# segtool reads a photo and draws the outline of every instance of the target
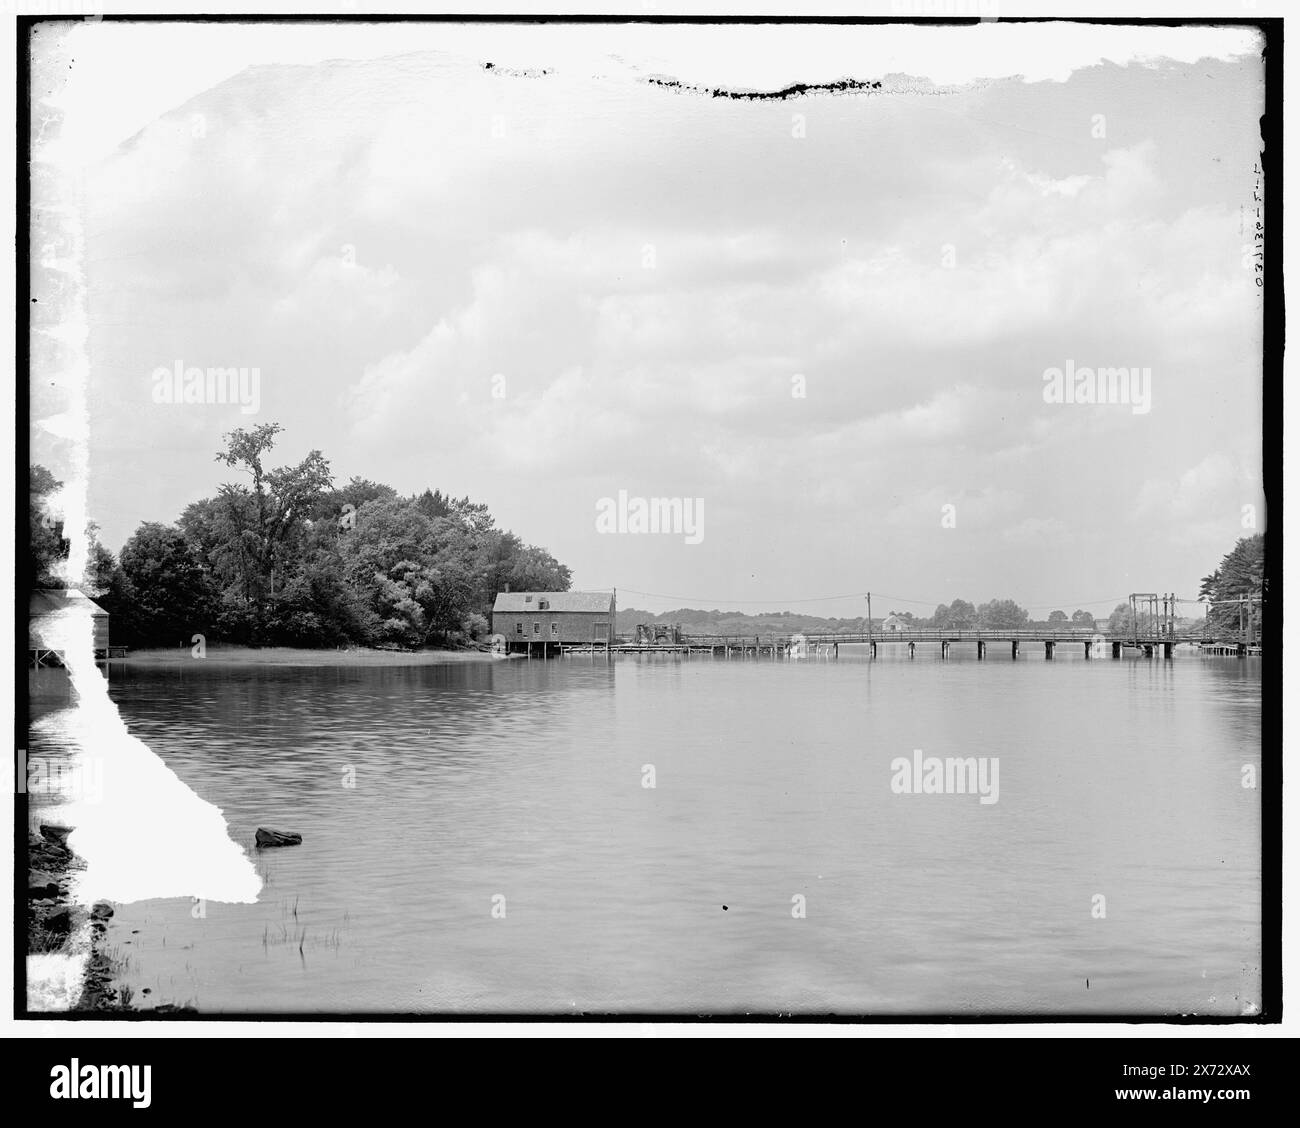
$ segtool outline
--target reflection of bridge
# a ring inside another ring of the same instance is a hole
[[[1081,645],[1085,659],[1093,658],[1094,649],[1109,646],[1112,659],[1120,659],[1125,649],[1135,650],[1149,659],[1159,653],[1172,660],[1175,645],[1195,645],[1205,653],[1234,654],[1240,658],[1261,653],[1256,629],[1236,631],[1207,626],[1192,629],[1119,633],[1089,629],[1047,626],[1022,629],[930,629],[778,635],[682,635],[679,642],[615,644],[609,652],[707,653],[728,658],[735,656],[801,657],[812,656],[838,657],[839,645],[868,645],[871,659],[878,657],[880,647],[906,645],[910,659],[915,657],[917,645],[938,645],[940,657],[946,659],[953,645],[973,643],[977,659],[984,660],[989,643],[1009,644],[1012,659],[1018,659],[1022,643],[1043,644],[1045,658],[1052,659],[1058,645]]]

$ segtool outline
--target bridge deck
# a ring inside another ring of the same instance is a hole
[[[680,645],[747,647],[779,645],[790,645],[795,637],[801,637],[810,645],[929,642],[1028,642],[1121,644],[1125,646],[1153,646],[1168,643],[1200,643],[1208,645],[1234,645],[1248,642],[1245,632],[1221,632],[1210,634],[1198,630],[1136,638],[1096,631],[1032,629],[1028,630],[922,630],[909,631],[821,633],[814,634],[745,636],[733,635],[684,635]],[[1259,642],[1256,635],[1250,642]]]

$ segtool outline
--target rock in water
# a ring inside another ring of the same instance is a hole
[[[256,831],[256,843],[258,847],[277,847],[301,844],[302,840],[301,834],[289,832],[282,832],[267,828],[259,827]]]
[[[66,839],[73,828],[42,824],[39,828],[41,835],[46,841],[58,846],[66,848]]]

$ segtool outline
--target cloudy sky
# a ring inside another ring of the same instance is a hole
[[[576,588],[620,588],[620,605],[663,610],[683,604],[862,615],[864,590],[882,593],[873,609],[930,612],[938,600],[1011,597],[1039,612],[1084,606],[1103,614],[1132,589],[1195,595],[1200,580],[1243,533],[1243,506],[1264,507],[1260,486],[1260,301],[1249,259],[1263,93],[1259,43],[1251,30],[984,24],[962,28],[776,28],[147,25],[50,26],[35,48],[36,201],[64,201],[79,235],[80,290],[62,298],[85,314],[84,369],[70,378],[66,354],[34,348],[32,458],[74,478],[77,444],[89,460],[86,511],[115,550],[142,520],[169,520],[224,479],[213,458],[225,430],[270,421],[282,423],[281,462],[321,448],[340,481],[359,474],[413,493],[429,486],[486,502],[501,523],[570,565]],[[704,499],[704,537],[599,534],[597,504],[619,494]],[[176,366],[257,368],[260,408],[154,403],[154,370]],[[1150,368],[1151,406],[1044,402],[1044,370],[1066,366]],[[763,100],[712,95],[852,78],[879,88]],[[84,387],[85,430],[40,422],[78,408]],[[42,295],[48,256],[33,254],[35,295]]]

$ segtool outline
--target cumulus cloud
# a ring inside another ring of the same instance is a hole
[[[216,410],[179,417],[142,404],[148,373],[160,363],[259,364],[265,415],[286,424],[286,443],[324,447],[340,472],[474,493],[595,582],[610,573],[612,546],[591,534],[588,498],[621,486],[710,498],[710,514],[731,514],[739,545],[707,544],[657,567],[690,569],[724,589],[772,523],[809,542],[837,515],[862,527],[908,524],[912,513],[954,503],[972,567],[995,560],[997,548],[1116,523],[1191,520],[1214,467],[1177,468],[1211,443],[1242,465],[1257,459],[1259,300],[1243,261],[1243,204],[1250,199],[1258,77],[1250,34],[1171,28],[1108,47],[1089,29],[1067,49],[1059,32],[990,24],[977,29],[990,79],[945,91],[751,104],[666,91],[643,82],[652,73],[695,74],[689,50],[666,72],[649,36],[615,63],[599,51],[530,78],[486,70],[470,45],[380,60],[252,66],[152,121],[88,172],[86,186],[96,449],[105,470],[124,468],[142,420],[168,460],[141,484],[129,512],[104,489],[96,498],[108,541],[120,543],[139,519],[167,519],[206,487],[221,432],[248,421]],[[1044,403],[1042,373],[1065,363],[1152,367],[1153,410],[1147,415]],[[1101,88],[1111,122],[1145,124],[1110,141],[1089,132]],[[820,562],[810,585],[837,591],[860,564]],[[790,43],[796,59],[815,38],[828,68],[838,47],[802,28]],[[1195,114],[1194,88],[1228,108],[1211,120]],[[1153,450],[1163,451],[1171,476],[1151,478]],[[895,74],[913,46],[899,30]],[[792,136],[791,113],[804,114],[806,134]],[[522,41],[505,36],[501,60]],[[767,78],[787,64],[771,54]]]

